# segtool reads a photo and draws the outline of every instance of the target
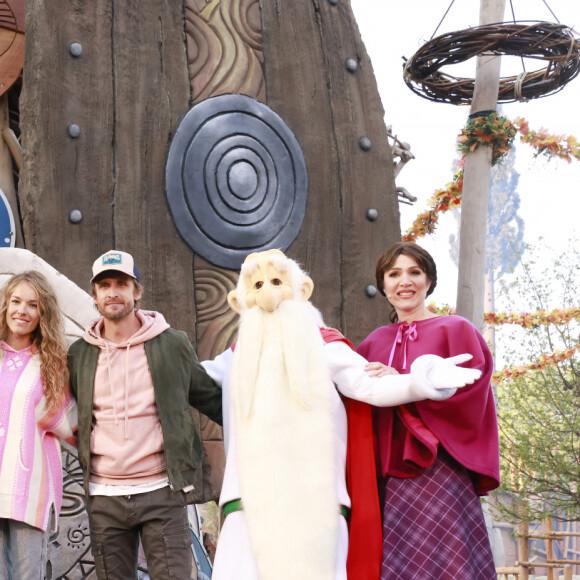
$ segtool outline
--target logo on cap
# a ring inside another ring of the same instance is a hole
[[[103,265],[107,265],[118,264],[122,263],[122,258],[121,254],[117,253],[112,253],[114,254],[108,254],[104,256],[103,257],[102,261]]]

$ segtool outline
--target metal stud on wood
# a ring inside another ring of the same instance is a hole
[[[377,289],[374,285],[370,284],[365,287],[365,292],[366,296],[370,298],[374,298],[375,297],[377,293]]]
[[[75,208],[70,210],[69,215],[69,221],[74,224],[79,223],[82,221],[83,217],[82,213],[79,209]]]
[[[378,212],[377,210],[373,208],[369,208],[368,210],[367,208],[366,216],[367,220],[372,222],[376,220],[378,217]]]
[[[67,129],[68,134],[71,138],[75,139],[79,137],[81,133],[81,131],[79,125],[75,124],[70,124]]]
[[[355,59],[350,58],[346,60],[345,64],[347,71],[353,73],[357,71],[358,65]]]
[[[362,137],[359,141],[359,145],[362,150],[365,151],[369,151],[371,148],[371,143],[370,139],[366,137]]]
[[[77,58],[81,56],[83,51],[82,46],[80,43],[76,42],[72,42],[69,46],[69,52],[73,57]]]

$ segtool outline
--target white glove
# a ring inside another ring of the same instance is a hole
[[[473,383],[481,377],[482,371],[475,369],[466,368],[455,366],[473,359],[472,355],[466,353],[445,359],[435,355],[423,355],[419,357],[412,363],[410,375],[414,386],[426,398],[439,401],[447,399],[454,395],[457,389]]]

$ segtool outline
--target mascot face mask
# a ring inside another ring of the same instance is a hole
[[[269,250],[262,252],[250,254],[244,262],[240,275],[243,279],[243,284],[228,294],[228,301],[233,310],[239,313],[242,309],[250,309],[256,306],[267,312],[274,312],[283,300],[308,300],[312,294],[313,286],[312,279],[300,272],[300,276],[294,276],[290,263],[284,254],[279,250]],[[301,280],[293,280],[297,277]],[[241,296],[242,291],[245,295]]]

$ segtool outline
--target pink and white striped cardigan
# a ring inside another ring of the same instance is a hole
[[[47,412],[42,380],[40,374],[40,357],[34,345],[17,352],[4,342],[0,340],[0,347],[4,353],[0,371],[0,517],[20,521],[45,531],[49,527],[51,511],[54,505],[55,517],[54,528],[60,512],[63,486],[60,438],[74,444],[74,434],[77,423],[77,409],[74,401],[69,394],[57,411]]]

